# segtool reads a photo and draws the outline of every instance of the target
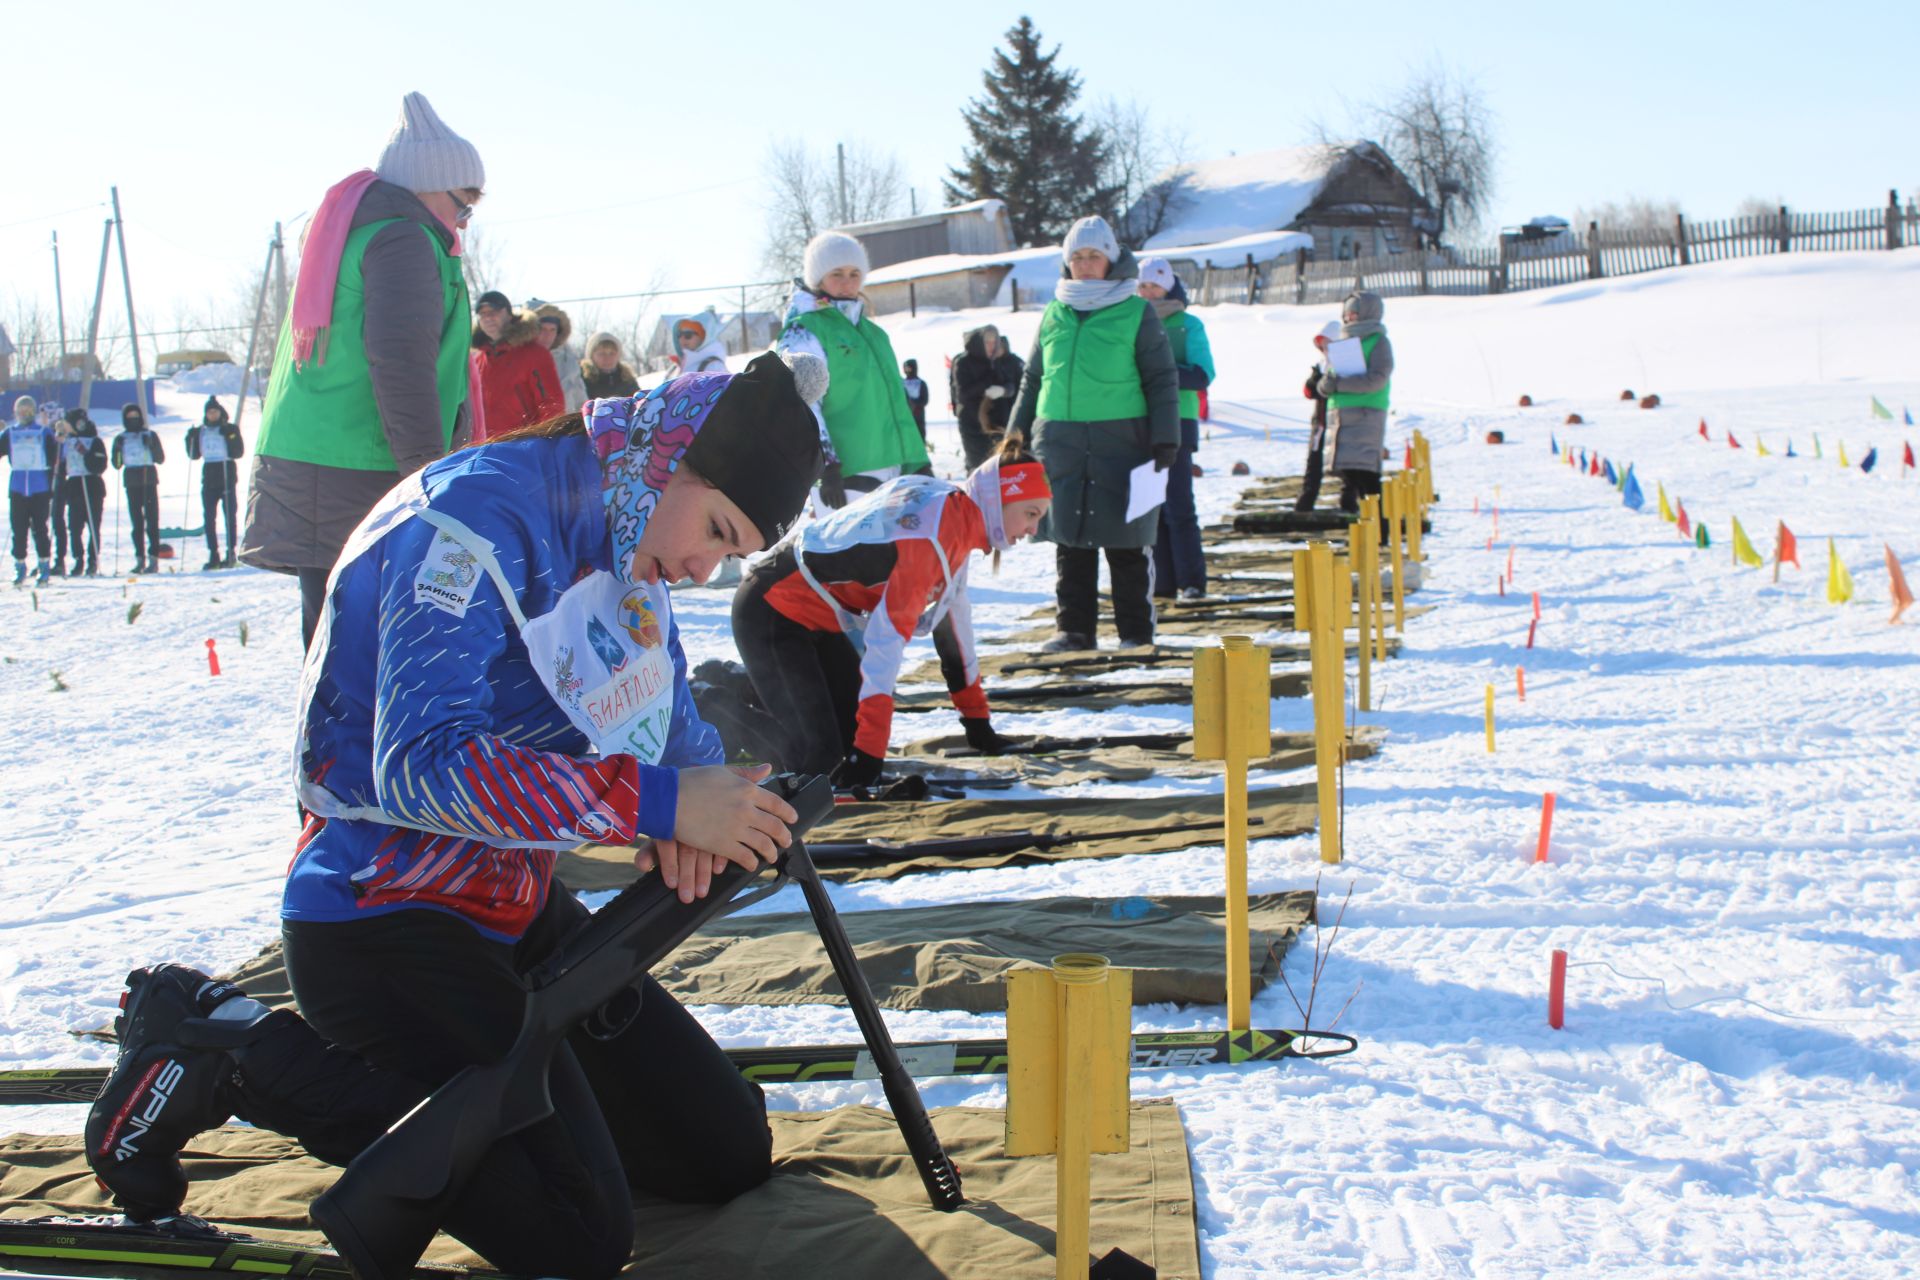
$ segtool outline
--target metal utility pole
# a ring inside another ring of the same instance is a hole
[[[277,338],[285,324],[288,311],[289,295],[283,237],[280,223],[275,223],[275,242],[281,246],[280,251],[275,255],[274,265],[276,309],[273,330]]]
[[[60,376],[64,378],[67,356],[67,338],[64,315],[64,298],[62,285],[57,230],[52,235],[52,251],[55,281],[57,323],[59,332]]]
[[[143,418],[151,420],[151,412],[147,403],[135,316],[134,299],[131,291],[130,274],[124,237],[124,225],[121,215],[117,186],[111,187],[114,216],[114,233],[117,241],[127,307],[129,339],[133,354],[136,401],[140,408]]]
[[[275,265],[282,253],[281,226],[276,222],[265,261],[258,292],[240,390],[233,417],[233,423],[237,431],[243,421],[245,405],[257,353],[257,343],[265,308],[269,284],[274,274]]]
[[[917,189],[909,188],[910,212],[910,216],[917,216]]]
[[[104,225],[102,246],[96,284],[96,290],[89,322],[87,347],[82,380],[80,407],[90,418],[90,392],[98,365],[97,343],[108,263],[113,241],[114,221],[108,218]]]
[[[838,171],[839,212],[842,225],[851,223],[847,187],[845,153],[844,144],[836,144]]]

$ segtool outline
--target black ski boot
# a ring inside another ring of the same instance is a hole
[[[166,964],[130,972],[116,1028],[121,1045],[115,1067],[90,1111],[85,1130],[86,1155],[93,1172],[128,1217],[144,1222],[178,1213],[188,1185],[177,1154],[195,1135],[224,1123],[232,1114],[234,1064],[227,1051],[257,1040],[271,1011],[234,987],[181,964]]]

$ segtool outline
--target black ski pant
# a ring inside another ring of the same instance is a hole
[[[766,594],[779,579],[774,573],[750,573],[737,591],[732,610],[733,638],[761,703],[783,732],[783,750],[779,764],[783,770],[804,773],[830,773],[845,758],[853,743],[861,684],[860,659],[850,640],[840,632],[816,632],[785,616],[766,601]]]
[[[549,1076],[554,1115],[495,1144],[442,1226],[501,1270],[526,1275],[595,1278],[617,1274],[631,1254],[634,1230],[632,1190],[685,1203],[721,1203],[764,1182],[771,1174],[771,1143],[762,1091],[741,1075],[702,1027],[658,984],[647,977],[636,1020],[608,1041],[575,1032],[555,1057]],[[585,920],[589,912],[556,880],[542,913],[518,943],[489,940],[456,916],[419,908],[339,923],[284,921],[283,938],[288,974],[302,1014],[234,1054],[239,1070],[236,1115],[296,1139],[318,1158],[344,1166],[417,1102],[466,1065],[495,1061],[511,1046],[522,1020],[525,974]]]
[[[303,650],[311,649],[314,634],[326,602],[326,589],[331,569],[301,568],[295,570],[301,595]]]
[[[226,543],[230,555],[237,549],[236,517],[237,466],[233,461],[205,463],[202,472],[202,500],[205,537],[210,558],[219,559],[221,554],[216,529],[216,518],[223,507]]]
[[[1204,592],[1207,576],[1205,555],[1193,489],[1193,459],[1198,441],[1198,424],[1196,420],[1182,420],[1183,443],[1169,472],[1166,498],[1161,510],[1158,535],[1153,554],[1153,590],[1156,595],[1172,599],[1183,588],[1192,587]]]
[[[1056,630],[1096,639],[1098,623],[1098,562],[1103,549],[1110,575],[1115,627],[1122,644],[1131,645],[1153,642],[1156,621],[1151,600],[1153,568],[1148,548],[1087,548],[1064,546],[1056,547]]]
[[[1358,512],[1361,500],[1366,497],[1379,495],[1382,490],[1382,478],[1379,470],[1343,469],[1338,472],[1342,485],[1340,508],[1343,512],[1354,514]]]
[[[67,554],[68,530],[68,497],[65,480],[57,480],[51,492],[50,529],[56,571],[64,572],[63,564]]]
[[[144,557],[149,560],[157,560],[160,546],[159,525],[159,505],[156,478],[147,478],[143,484],[130,476],[125,488],[127,500],[132,541],[136,558]],[[152,468],[140,468],[150,472]]]
[[[1294,504],[1294,510],[1302,512],[1312,510],[1316,505],[1324,474],[1324,423],[1315,426],[1310,437],[1300,493]]]
[[[66,507],[67,537],[76,564],[83,561],[88,568],[97,570],[100,519],[106,495],[105,481],[94,475],[62,481],[62,493]]]
[[[49,516],[52,495],[48,490],[31,496],[9,492],[9,510],[12,534],[12,554],[16,561],[25,561],[29,534],[37,557],[43,562],[50,556]]]

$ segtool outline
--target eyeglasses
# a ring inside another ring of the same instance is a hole
[[[689,342],[698,341],[702,336],[699,331],[683,329],[677,332],[679,337],[683,342]]]
[[[477,205],[484,197],[484,192],[475,188],[464,188],[457,191],[451,190],[444,192],[454,204],[454,222],[461,225],[471,218]]]

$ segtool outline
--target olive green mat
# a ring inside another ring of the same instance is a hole
[[[932,1123],[962,1175],[968,1203],[955,1213],[933,1211],[890,1113],[872,1107],[850,1106],[815,1112],[771,1112],[774,1172],[770,1182],[721,1206],[677,1205],[645,1197],[636,1206],[634,1259],[622,1273],[652,1280],[697,1280],[829,1276],[921,1280],[986,1276],[1046,1280],[1053,1276],[1054,1170],[1051,1157],[1010,1160],[1004,1156],[1004,1111],[971,1107],[935,1108]],[[1172,1099],[1147,1099],[1131,1103],[1129,1151],[1093,1158],[1091,1238],[1096,1254],[1119,1247],[1155,1268],[1161,1280],[1200,1280],[1193,1189],[1183,1126]],[[191,1184],[184,1209],[234,1231],[310,1245],[323,1243],[307,1218],[307,1205],[337,1177],[337,1170],[303,1154],[290,1140],[254,1128],[224,1127],[197,1137],[183,1153]],[[112,1212],[85,1161],[80,1136],[13,1135],[0,1140],[0,1197],[8,1217]],[[59,1271],[143,1280],[177,1280],[180,1271],[114,1262],[97,1270],[61,1259]],[[440,1263],[479,1265],[475,1254],[441,1236],[426,1257]]]

